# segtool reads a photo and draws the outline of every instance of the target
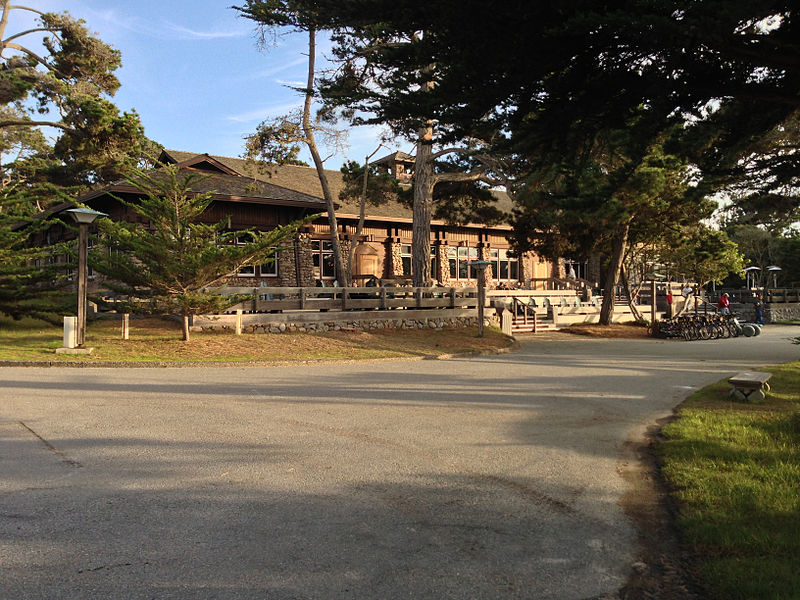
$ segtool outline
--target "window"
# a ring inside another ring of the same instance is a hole
[[[87,242],[87,252],[91,252],[95,246],[95,239],[90,235]],[[95,279],[95,274],[93,268],[89,265],[87,260],[87,279]]]
[[[412,276],[412,245],[401,245],[400,252],[402,267],[402,276]]]
[[[259,270],[261,277],[278,277],[278,264],[277,253],[272,255],[272,259],[260,265]]]
[[[493,269],[494,277],[497,281],[519,281],[519,263],[518,259],[508,257],[508,250],[490,249],[490,260]]]
[[[237,276],[242,277],[255,277],[256,273],[254,265],[245,265],[240,268],[236,273]],[[236,237],[232,242],[233,244],[238,245],[245,245],[248,243],[252,242],[252,238],[250,234],[244,234]]]
[[[74,276],[74,269],[71,265],[64,268],[64,273],[68,281],[72,281]],[[59,262],[67,265],[72,264],[73,259],[68,255],[61,255]]]
[[[472,261],[478,260],[478,248],[458,247],[460,248],[448,248],[448,259],[450,278],[454,280],[468,280],[477,278],[477,272],[468,264]]]
[[[331,241],[317,240],[312,240],[313,262],[313,266],[319,273],[322,279],[335,279],[335,267]]]

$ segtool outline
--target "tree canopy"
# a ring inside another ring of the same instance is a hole
[[[66,305],[75,305],[62,293],[66,281],[65,270],[70,264],[56,261],[59,255],[68,255],[69,251],[64,244],[49,245],[45,247],[37,247],[32,241],[49,226],[47,220],[34,218],[32,211],[33,203],[27,190],[17,185],[0,186],[0,312],[17,319],[28,315],[53,322],[56,312],[63,312]]]
[[[441,142],[477,137],[488,142],[487,154],[513,157],[528,189],[517,195],[522,201],[515,236],[521,247],[536,247],[552,258],[587,249],[617,257],[627,243],[659,238],[665,219],[685,227],[709,214],[713,193],[721,193],[743,213],[780,229],[798,218],[798,97],[800,93],[800,40],[797,12],[789,1],[707,0],[620,0],[600,4],[586,0],[557,4],[514,1],[500,3],[442,0],[421,6],[410,0],[368,0],[318,5],[314,16],[332,30],[341,67],[325,90],[332,102],[345,104],[361,122],[390,124],[398,133],[412,133],[415,127],[434,124]],[[665,161],[683,165],[681,198],[663,177],[669,169]],[[682,126],[678,134],[657,141],[677,123]],[[655,148],[660,146],[661,166],[653,165]],[[616,280],[605,278],[606,290]],[[656,227],[639,229],[647,221]]]
[[[48,193],[49,185],[73,191],[119,179],[126,170],[140,163],[147,154],[154,154],[155,145],[145,137],[143,128],[135,111],[121,113],[111,101],[120,84],[114,72],[122,65],[120,53],[89,32],[84,22],[65,13],[45,13],[27,6],[13,5],[7,0],[0,0],[0,147],[3,157],[12,159],[2,166],[3,179],[35,188],[40,209],[53,197]],[[37,17],[36,26],[24,31],[8,31],[14,12],[34,13]],[[41,127],[49,127],[58,132],[53,145],[41,135]],[[40,36],[44,36],[40,50],[37,45]]]

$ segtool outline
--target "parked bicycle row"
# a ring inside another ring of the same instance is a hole
[[[742,323],[736,315],[687,315],[656,322],[648,331],[651,336],[663,338],[678,338],[690,341],[736,337],[743,335],[747,337],[758,336],[761,332],[761,326],[753,323]]]

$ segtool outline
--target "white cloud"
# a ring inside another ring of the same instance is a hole
[[[130,16],[114,9],[99,10],[91,8],[85,8],[82,16],[89,22],[90,30],[93,22],[99,27],[101,22],[118,29],[129,31],[139,35],[162,40],[209,40],[244,37],[250,33],[248,29],[240,27],[233,29],[205,31],[195,30],[166,20],[154,21],[144,19],[136,15]]]
[[[216,31],[198,31],[176,24],[165,22],[166,29],[182,37],[178,39],[214,39],[227,38],[242,37],[248,34],[248,31],[242,30]]]
[[[275,83],[288,87],[295,88],[305,88],[306,82],[302,81],[297,81],[287,80],[275,79]]]
[[[307,63],[307,57],[301,56],[290,61],[270,67],[266,69],[258,71],[252,75],[256,78],[262,78],[271,77],[279,73],[299,65]]]
[[[298,101],[294,102],[264,107],[237,114],[225,116],[225,120],[240,123],[245,123],[258,121],[262,121],[269,118],[278,116],[300,108],[302,104]]]

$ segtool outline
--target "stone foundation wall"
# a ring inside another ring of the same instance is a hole
[[[800,303],[772,303],[770,304],[766,304],[764,318],[767,323],[771,323],[781,321],[796,320],[800,320]],[[753,314],[755,312],[753,308]]]
[[[773,323],[781,321],[796,320],[800,320],[800,303],[770,303],[764,305],[764,319],[766,323]],[[745,321],[755,321],[755,306],[751,303],[735,303],[731,305],[731,311],[735,314],[739,315]]]

